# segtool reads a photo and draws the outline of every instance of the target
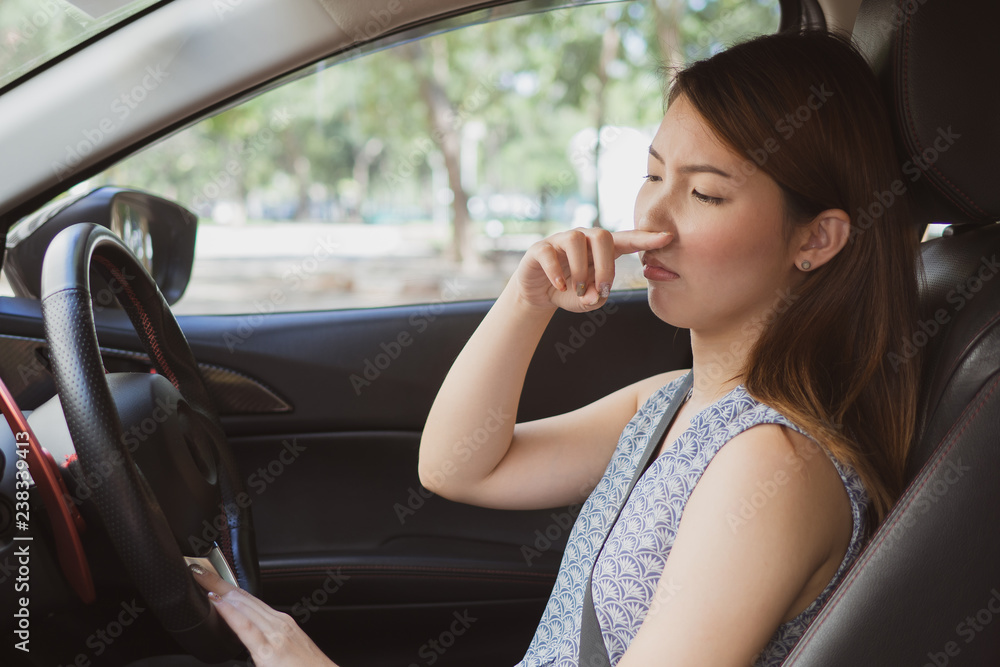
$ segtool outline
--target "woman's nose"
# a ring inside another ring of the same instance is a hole
[[[654,215],[647,212],[640,216],[635,228],[642,231],[659,232],[667,231],[676,233],[675,226],[668,220],[667,216],[659,214]]]

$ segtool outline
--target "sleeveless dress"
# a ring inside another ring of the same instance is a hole
[[[782,424],[809,436],[777,411],[751,397],[742,384],[692,417],[690,425],[662,455],[652,459],[637,483],[603,547],[594,572],[592,596],[611,666],[619,662],[643,622],[675,539],[683,509],[698,480],[722,445],[741,432],[758,424]],[[672,398],[687,376],[683,375],[653,393],[625,427],[605,474],[584,504],[570,534],[553,590],[525,657],[514,667],[578,667],[580,630],[584,592],[594,560],[649,439]],[[827,452],[839,472],[851,502],[853,529],[851,540],[839,569],[819,596],[797,617],[780,625],[753,663],[754,667],[775,667],[780,664],[819,611],[865,544],[865,513],[870,499],[857,473]]]

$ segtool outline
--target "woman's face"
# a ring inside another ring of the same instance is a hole
[[[707,334],[743,329],[767,316],[796,277],[794,242],[786,242],[782,236],[783,204],[779,185],[753,162],[735,153],[721,142],[682,94],[672,102],[651,143],[647,178],[638,195],[634,212],[636,229],[673,232],[674,240],[662,249],[641,254],[649,289],[649,302],[657,317],[675,326]]]

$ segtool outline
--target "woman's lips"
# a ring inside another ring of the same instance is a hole
[[[664,266],[652,257],[642,257],[643,269],[643,274],[646,279],[652,281],[669,281],[678,279],[679,275]]]

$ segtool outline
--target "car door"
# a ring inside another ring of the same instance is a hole
[[[696,28],[672,28],[677,44],[666,44],[657,3],[576,6],[540,14],[521,4],[502,21],[461,27],[414,42],[386,42],[361,59],[343,56],[315,66],[284,86],[195,125],[89,179],[80,188],[130,184],[177,200],[201,216],[192,282],[174,310],[215,398],[252,502],[265,602],[291,614],[329,656],[344,665],[513,665],[523,656],[549,596],[579,505],[524,511],[491,510],[453,502],[429,493],[417,479],[417,453],[422,426],[443,377],[529,245],[549,233],[581,224],[628,229],[649,141],[663,111],[654,64],[672,48],[692,58],[739,31],[773,31],[778,3],[758,3],[738,29],[726,2],[708,2],[689,12]],[[691,365],[688,335],[651,314],[634,257],[623,257],[609,304],[594,313],[554,315],[533,357],[517,414],[490,413],[480,428],[566,412],[649,375]],[[36,366],[46,350],[36,301],[0,298],[0,335],[8,352],[0,370],[30,409],[51,395],[51,380],[43,370],[26,378],[16,369]],[[123,313],[107,307],[95,315],[108,369],[149,370],[136,337]],[[478,429],[454,446],[471,457],[477,450]]]

